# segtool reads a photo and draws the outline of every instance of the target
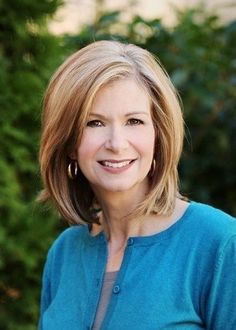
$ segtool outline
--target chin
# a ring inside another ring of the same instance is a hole
[[[103,191],[104,190],[108,192],[118,193],[119,192],[124,192],[128,191],[132,189],[132,186],[114,186],[112,187],[103,187]]]
[[[122,182],[115,184],[114,182],[110,184],[98,185],[96,185],[96,190],[100,191],[101,192],[103,191],[107,193],[119,193],[134,192],[137,190],[142,189],[143,185],[143,182],[127,182],[128,181],[121,183]]]

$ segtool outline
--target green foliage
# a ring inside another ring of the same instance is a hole
[[[55,37],[49,34],[46,27],[47,20],[61,4],[61,0],[51,0],[33,1],[1,0],[0,7],[0,137],[0,210],[1,214],[0,239],[0,328],[6,330],[27,330],[36,329],[42,268],[48,247],[62,227],[54,215],[36,204],[34,200],[40,188],[40,182],[37,158],[40,124],[40,112],[42,96],[48,80],[54,70],[68,54],[95,40],[106,39],[115,39],[136,44],[149,50],[158,56],[170,75],[183,100],[185,120],[188,127],[185,148],[180,167],[183,193],[193,199],[211,203],[231,213],[236,214],[236,173],[236,140],[234,132],[236,127],[235,96],[235,74],[234,45],[236,41],[236,22],[222,27],[217,17],[199,9],[179,12],[176,26],[169,28],[165,27],[160,19],[146,20],[138,16],[125,23],[121,19],[120,12],[104,13],[94,24],[85,26],[74,36]]]
[[[40,278],[46,251],[55,234],[56,226],[52,216],[47,212],[37,208],[34,202],[39,186],[39,179],[37,159],[40,122],[40,112],[42,96],[48,78],[54,68],[62,61],[62,57],[58,39],[48,34],[45,28],[46,17],[54,12],[59,4],[59,0],[27,1],[2,1],[0,5],[0,118],[0,169],[1,173],[0,182],[0,211],[1,215],[0,238],[0,329],[9,330],[22,329],[26,330],[35,329],[38,316],[39,294],[41,284]]]

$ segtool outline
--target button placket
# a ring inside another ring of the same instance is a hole
[[[123,289],[122,286],[123,279],[129,262],[130,257],[132,253],[132,248],[130,248],[134,243],[134,239],[132,238],[128,238],[126,244],[126,248],[124,254],[123,260],[121,266],[121,267],[117,276],[116,281],[117,284],[114,285],[112,289],[112,295],[109,306],[108,307],[107,312],[102,324],[102,329],[108,329],[110,320],[115,307],[119,300],[119,296],[122,292]]]

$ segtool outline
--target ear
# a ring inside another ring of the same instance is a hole
[[[78,156],[77,158],[77,150],[73,148],[74,149],[70,148],[69,148],[67,152],[68,157],[72,160],[77,160]]]

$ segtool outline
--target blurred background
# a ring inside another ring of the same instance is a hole
[[[32,330],[37,328],[42,269],[49,246],[66,225],[55,212],[36,203],[35,199],[41,187],[38,163],[38,155],[42,98],[50,76],[68,55],[95,40],[110,39],[134,43],[149,50],[157,56],[167,70],[183,101],[186,126],[186,136],[183,156],[179,167],[182,193],[192,199],[211,204],[231,214],[236,215],[236,67],[235,49],[236,39],[236,7],[233,1],[214,0],[198,1],[168,1],[142,0],[138,1],[66,0],[0,0],[0,7],[0,330]]]

